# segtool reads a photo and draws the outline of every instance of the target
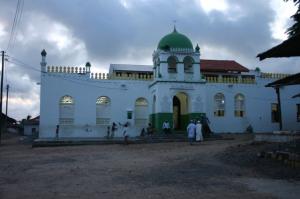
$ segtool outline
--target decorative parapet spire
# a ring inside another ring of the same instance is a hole
[[[175,20],[177,19],[173,20],[174,25],[174,29],[173,32],[176,33],[177,33],[176,26],[176,24],[177,20]]]
[[[200,48],[198,44],[197,44],[195,48],[195,52],[198,53],[200,53]]]
[[[46,72],[46,64],[47,66],[46,57],[47,54],[44,48],[41,53],[42,59],[41,64],[40,62],[41,67],[41,71],[44,72]]]
[[[177,33],[176,26],[174,23],[174,27],[173,32],[176,33]]]
[[[47,54],[44,48],[41,53],[41,56],[46,57]]]
[[[85,66],[86,68],[86,73],[90,73],[90,69],[91,65],[90,62],[87,62]]]

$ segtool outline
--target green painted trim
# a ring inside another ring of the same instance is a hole
[[[204,113],[187,113],[189,114],[181,115],[180,118],[180,129],[178,130],[182,130],[185,131],[191,119],[192,120],[200,120],[201,122],[202,117],[206,114]]]
[[[170,127],[174,126],[173,125],[173,113],[154,113],[156,114],[151,114],[150,116],[150,120],[152,124],[156,131],[156,133],[158,133],[162,132],[162,126],[164,121],[169,121]]]
[[[203,116],[207,115],[204,113],[189,113],[189,120],[201,120]]]
[[[185,114],[187,115],[181,115],[180,118],[180,130],[185,130],[190,120],[190,118],[189,114]]]
[[[171,129],[173,129],[173,113],[154,113],[156,114],[151,114],[149,115],[149,119],[155,130],[155,133],[162,133],[162,126],[164,121],[169,121]],[[180,118],[180,129],[175,129],[177,130],[185,132],[186,128],[189,123],[190,120],[201,120],[205,113],[187,113],[189,114],[181,115]]]

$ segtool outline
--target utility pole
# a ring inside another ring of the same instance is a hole
[[[6,126],[5,125],[6,128],[5,128],[7,132],[7,127],[8,111],[8,98],[9,86],[7,83],[6,88],[6,113],[5,111],[6,118],[5,122]]]
[[[4,53],[6,52],[2,51],[2,63],[1,78],[1,83],[0,88],[1,86],[0,97],[0,145],[1,143],[1,137],[3,125],[4,121],[2,117],[2,103],[3,87],[3,78],[4,74],[3,76],[4,72]]]

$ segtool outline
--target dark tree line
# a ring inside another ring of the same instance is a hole
[[[294,2],[295,6],[299,7],[298,8],[295,14],[290,17],[296,22],[293,25],[287,29],[287,31],[286,31],[289,36],[289,38],[290,38],[298,34],[300,34],[300,0],[291,0]],[[283,0],[286,1],[291,1],[289,0]]]

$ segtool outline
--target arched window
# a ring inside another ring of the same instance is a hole
[[[225,114],[225,98],[223,94],[221,93],[217,93],[214,97],[215,108],[214,111],[214,115],[218,117],[223,117]]]
[[[168,72],[172,73],[176,73],[177,71],[177,58],[175,56],[171,56],[167,59],[168,67]]]
[[[193,65],[194,61],[192,57],[188,56],[186,56],[183,61],[184,65],[184,72],[187,73],[192,73],[193,71]]]
[[[241,94],[237,94],[234,99],[235,109],[235,116],[238,117],[244,117],[245,113],[245,97]]]
[[[137,126],[146,127],[148,122],[148,103],[146,99],[144,98],[138,98],[135,103],[135,125]]]
[[[62,97],[61,98],[59,102],[59,124],[62,125],[73,125],[74,121],[74,100],[71,96],[67,95],[66,95]]]
[[[102,97],[98,97],[96,101],[96,124],[99,125],[108,125],[110,124],[111,112],[111,101],[109,97],[105,96],[100,96]]]
[[[109,105],[110,103],[110,99],[109,98],[105,96],[100,96],[102,97],[97,98],[96,104],[99,105]]]

